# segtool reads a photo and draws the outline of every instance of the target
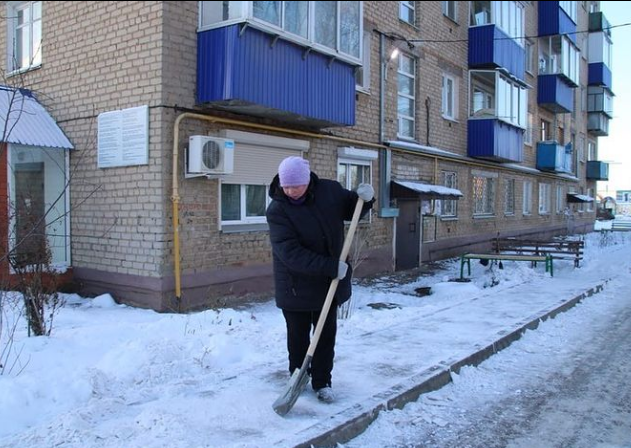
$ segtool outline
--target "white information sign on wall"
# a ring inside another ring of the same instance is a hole
[[[97,164],[98,168],[105,168],[148,164],[148,125],[149,121],[148,106],[140,106],[121,110],[101,113],[98,117],[98,139]]]

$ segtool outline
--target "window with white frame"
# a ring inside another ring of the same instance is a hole
[[[585,152],[585,137],[581,135],[578,140],[578,145],[577,149],[578,155],[578,160],[583,163],[586,161]]]
[[[470,25],[474,26],[494,24],[512,38],[519,44],[523,46],[525,33],[524,32],[524,8],[520,1],[471,1],[471,16]]]
[[[457,217],[457,200],[442,200],[441,209],[441,216],[447,218],[453,218]],[[458,189],[457,180],[457,173],[450,171],[443,171],[442,176],[443,186],[449,188]]]
[[[52,265],[62,267],[70,266],[70,208],[67,185],[68,151],[50,148],[17,145],[11,144],[8,148],[9,179],[9,240],[13,262],[22,267],[49,261],[45,259],[46,251],[50,251]]]
[[[269,186],[276,175],[280,162],[288,156],[299,156],[310,149],[308,141],[240,131],[225,130],[221,136],[235,141],[234,164],[234,173],[222,176],[220,183],[220,205],[221,231],[240,231],[265,230],[266,226],[265,212],[270,200],[268,194]]]
[[[452,20],[452,21],[457,22],[457,2],[455,1],[442,1],[442,9],[443,15],[444,15]]]
[[[7,45],[7,68],[9,72],[27,69],[40,66],[42,62],[42,1],[34,2],[7,2],[7,22],[9,33],[9,42]]]
[[[276,1],[226,2],[202,1],[200,5],[200,29],[206,29],[225,25],[221,22],[235,23],[245,21],[258,28],[279,35],[288,40],[303,44],[312,44],[325,52],[357,62],[361,60],[361,45],[363,30],[363,17],[362,1]]]
[[[594,210],[594,202],[592,201],[587,203],[587,211],[590,212]],[[595,197],[594,190],[593,188],[588,188],[587,191],[587,195],[592,198],[594,198]]]
[[[534,118],[532,113],[528,113],[527,116],[527,126],[526,130],[524,134],[524,144],[530,146],[532,146],[533,142],[533,138],[534,126],[533,122]]]
[[[528,73],[533,74],[534,74],[534,66],[533,62],[534,58],[534,43],[531,41],[527,40],[525,44],[525,57],[526,59],[525,64],[525,68]]]
[[[505,215],[515,215],[515,179],[505,179],[504,200],[504,211]]]
[[[564,189],[562,185],[557,185],[556,188],[556,213],[559,214],[563,213],[565,208],[564,205]]]
[[[410,139],[415,139],[415,92],[416,70],[416,60],[408,55],[401,54],[398,59],[398,77],[397,81],[398,97],[398,135],[403,138]]]
[[[474,216],[491,216],[495,214],[496,179],[493,177],[489,177],[482,175],[473,175],[473,189],[472,187],[473,194],[474,208],[473,212]]]
[[[372,33],[369,31],[364,31],[362,46],[363,44],[362,59],[362,66],[358,66],[355,73],[356,89],[366,92],[370,91],[371,60],[371,39]]]
[[[399,18],[404,21],[412,25],[415,25],[415,1],[399,1]]]
[[[527,91],[525,86],[517,83],[498,71],[476,70],[470,70],[470,113],[472,117],[481,118],[495,118],[524,129],[527,127]]]
[[[222,223],[248,223],[252,224],[257,223],[265,223],[265,212],[270,199],[267,193],[268,185],[228,184],[221,184],[221,217]]]
[[[337,180],[344,188],[355,191],[360,183],[365,183],[372,184],[372,167],[373,161],[377,160],[378,156],[377,151],[350,147],[338,148]]]
[[[554,36],[543,37],[539,39],[539,75],[552,74],[560,74],[579,86],[579,51],[568,36],[562,35],[556,35]]]
[[[443,74],[442,79],[442,116],[447,119],[453,120],[457,120],[457,103],[458,91],[456,79],[452,76],[447,74]]]
[[[532,215],[532,181],[524,181],[523,185],[522,200],[522,211],[523,215]]]
[[[591,141],[588,141],[588,152],[587,157],[588,157],[587,161],[593,161],[597,160],[596,150],[596,146],[595,142]]]
[[[560,0],[559,5],[574,22],[577,23],[577,2],[575,1],[561,1]]]
[[[538,210],[540,215],[546,214],[550,214],[551,202],[551,191],[550,184],[546,183],[539,183],[539,206]]]

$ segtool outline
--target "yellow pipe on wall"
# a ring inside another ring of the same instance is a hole
[[[182,121],[186,119],[194,119],[216,123],[226,124],[301,136],[315,138],[332,140],[364,147],[369,147],[381,149],[387,148],[386,146],[342,137],[295,130],[272,126],[219,117],[209,116],[201,114],[187,112],[178,116],[174,123],[172,158],[173,169],[172,178],[172,196],[171,194],[173,218],[172,216],[174,247],[174,265],[175,287],[175,297],[179,313],[182,299],[181,282],[180,246],[179,225],[179,204],[180,200],[178,183],[179,135],[179,127]]]
[[[178,165],[179,151],[178,147],[179,135],[179,126],[184,119],[192,119],[269,131],[314,138],[330,140],[366,147],[381,149],[388,149],[392,151],[434,159],[434,183],[438,182],[438,161],[441,160],[463,164],[467,166],[474,166],[520,172],[519,170],[482,163],[470,161],[454,159],[448,157],[421,153],[415,151],[392,147],[381,144],[371,143],[343,137],[296,130],[273,126],[247,122],[240,120],[211,116],[189,112],[185,112],[177,117],[174,123],[172,159],[173,160],[172,191],[173,214],[172,221],[173,225],[174,253],[175,294],[179,313],[181,304],[181,274],[179,228],[179,208]],[[556,178],[557,176],[541,173],[542,177]]]

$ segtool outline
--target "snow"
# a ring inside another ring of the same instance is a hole
[[[401,283],[391,276],[355,285],[351,317],[339,322],[333,383],[338,399],[332,406],[319,403],[310,388],[301,395],[291,412],[283,418],[275,414],[271,405],[288,383],[284,319],[272,300],[244,308],[212,310],[187,314],[163,314],[117,304],[108,293],[92,299],[66,294],[66,304],[56,316],[51,337],[27,337],[25,324],[14,303],[19,302],[17,293],[3,293],[1,354],[7,343],[7,330],[17,320],[10,361],[0,377],[0,448],[57,447],[71,448],[244,447],[294,446],[318,434],[358,409],[368,409],[390,392],[428,375],[436,366],[447,365],[493,343],[503,334],[514,331],[589,289],[602,285],[604,291],[631,280],[631,232],[602,235],[596,232],[586,236],[585,258],[577,270],[571,261],[555,261],[553,278],[540,265],[533,269],[526,263],[505,262],[502,270],[472,263],[472,282],[454,282],[460,271],[459,260],[447,260],[438,271]],[[478,388],[488,388],[494,371],[493,362],[503,351],[479,366],[462,369],[449,393],[476,397]],[[372,435],[355,446],[380,447],[389,433],[388,426],[374,426]],[[454,411],[434,405],[425,417],[440,427],[452,419]],[[521,346],[534,364],[550,355],[537,344]],[[563,328],[570,336],[590,333],[590,319],[585,319],[578,328]],[[534,331],[542,337],[559,340],[559,331]],[[469,383],[471,372],[482,370],[487,376]],[[416,288],[431,286],[431,295],[419,297]],[[384,418],[401,419],[402,411],[384,412]],[[509,390],[495,380],[491,386],[500,394]],[[609,295],[612,299],[631,302],[629,294]],[[583,304],[597,302],[603,293],[584,299]],[[425,395],[415,406],[431,407]],[[367,305],[377,303],[394,305],[378,309]],[[563,313],[553,320],[561,323]]]

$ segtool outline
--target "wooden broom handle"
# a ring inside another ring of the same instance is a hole
[[[322,331],[339,282],[339,278],[334,278],[331,283],[317,323],[315,331],[307,352],[307,357],[313,357],[316,347]],[[364,202],[364,200],[358,197],[353,216],[347,233],[345,239],[339,260],[341,261],[345,261],[348,255],[360,217]]]

